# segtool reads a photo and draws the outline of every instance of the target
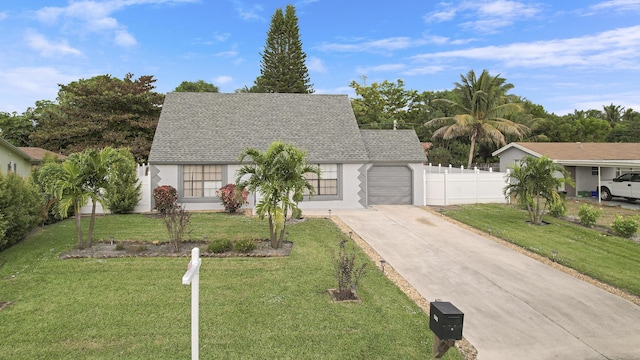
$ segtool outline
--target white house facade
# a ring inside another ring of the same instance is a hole
[[[416,133],[412,130],[360,130],[347,95],[275,94],[173,93],[169,93],[166,97],[152,146],[149,159],[151,189],[163,185],[170,185],[178,189],[179,201],[187,210],[224,210],[223,206],[215,194],[216,190],[229,183],[234,183],[236,171],[243,165],[237,159],[243,149],[250,147],[265,151],[272,142],[278,140],[291,144],[307,152],[307,163],[319,166],[322,171],[322,178],[309,178],[317,195],[300,203],[301,209],[342,209],[363,208],[376,204],[405,204],[422,205],[424,177],[423,164],[426,159]],[[249,207],[253,207],[259,194],[251,194]]]

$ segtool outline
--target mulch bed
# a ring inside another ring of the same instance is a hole
[[[61,254],[59,258],[63,259],[86,258],[113,258],[136,257],[190,257],[193,247],[199,247],[201,252],[200,257],[215,257],[219,258],[230,257],[277,257],[288,256],[293,246],[291,242],[284,242],[280,248],[276,249],[271,248],[269,240],[259,239],[255,241],[256,246],[254,250],[247,253],[243,253],[235,251],[230,251],[222,253],[211,253],[207,252],[207,247],[208,243],[203,241],[193,242],[181,242],[177,252],[172,243],[162,242],[155,244],[151,242],[127,241],[120,241],[112,243],[109,241],[99,241],[94,243],[92,247],[83,249],[75,248]],[[121,242],[123,249],[115,249]]]

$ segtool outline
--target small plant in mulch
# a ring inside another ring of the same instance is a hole
[[[336,301],[358,300],[356,290],[359,283],[366,273],[366,263],[356,264],[356,256],[355,252],[347,250],[345,246],[349,239],[342,239],[339,245],[339,250],[337,256],[334,257],[334,267],[338,288],[329,290]]]
[[[184,241],[185,235],[189,234],[191,230],[190,221],[191,217],[191,213],[184,209],[182,206],[177,205],[168,209],[167,209],[163,215],[163,221],[168,232],[169,238],[174,247],[175,251],[179,251],[180,243]]]
[[[125,247],[124,243],[120,242],[118,244],[117,242],[115,249],[121,251],[119,250],[124,250],[125,248]]]
[[[618,214],[617,213],[611,227],[614,234],[622,237],[629,238],[633,237],[637,233],[638,229],[638,216],[628,216],[624,217]]]
[[[602,209],[594,209],[592,205],[582,204],[579,209],[579,218],[581,223],[585,226],[590,228],[595,226],[597,220],[600,216],[602,212]]]
[[[241,253],[248,253],[254,250],[256,246],[255,241],[252,239],[248,238],[244,238],[238,240],[234,242],[233,246],[235,250]]]
[[[229,251],[233,249],[233,244],[231,240],[226,238],[224,239],[216,239],[210,242],[207,247],[207,251],[211,253],[215,253],[218,254],[223,253]]]

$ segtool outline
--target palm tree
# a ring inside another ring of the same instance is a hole
[[[257,215],[262,219],[267,215],[269,222],[271,247],[278,248],[282,245],[285,232],[285,222],[289,210],[298,209],[298,202],[303,200],[305,191],[312,195],[315,191],[304,175],[308,173],[314,173],[320,176],[320,171],[318,167],[305,164],[305,152],[291,145],[275,140],[264,153],[254,148],[244,149],[238,158],[241,162],[246,158],[251,159],[251,164],[243,166],[236,173],[236,185],[238,191],[247,190],[254,193],[259,193],[262,198],[256,206]]]
[[[622,115],[626,109],[619,105],[615,105],[612,103],[608,106],[603,106],[603,112],[604,120],[608,121],[612,127],[619,123],[622,119]]]
[[[540,224],[547,206],[552,206],[564,200],[560,194],[559,189],[562,184],[566,184],[573,185],[573,182],[565,168],[545,156],[538,158],[527,156],[521,159],[520,164],[514,164],[510,169],[508,175],[509,181],[508,185],[503,189],[506,196],[514,195],[520,205],[526,207],[532,224]],[[557,174],[561,175],[559,178]]]
[[[84,182],[84,186],[89,194],[92,202],[92,208],[87,240],[88,247],[91,247],[95,221],[97,203],[100,203],[105,209],[105,190],[109,187],[108,176],[111,169],[114,163],[120,160],[120,155],[118,151],[110,147],[107,147],[102,150],[88,149],[82,153],[71,155],[70,160],[78,162],[82,171],[82,175]]]
[[[433,138],[442,138],[446,140],[462,136],[468,136],[471,143],[467,167],[471,166],[475,149],[476,142],[500,145],[506,145],[505,134],[522,137],[529,131],[525,125],[516,123],[503,117],[522,111],[521,104],[512,102],[513,98],[505,93],[514,87],[511,83],[505,83],[506,79],[496,76],[491,76],[486,69],[477,79],[473,69],[465,76],[461,75],[461,83],[455,83],[456,87],[454,91],[458,98],[458,102],[447,99],[436,99],[432,101],[446,104],[452,108],[457,115],[446,117],[435,118],[425,123],[426,127],[441,126],[433,133]]]
[[[56,205],[58,214],[63,218],[67,216],[69,208],[73,207],[79,248],[84,248],[84,243],[82,238],[80,209],[87,203],[90,198],[90,194],[84,186],[81,168],[77,162],[67,160],[63,163],[51,162],[45,164],[40,171],[40,181],[44,186],[46,193],[55,197],[58,201]]]

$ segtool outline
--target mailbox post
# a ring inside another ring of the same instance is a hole
[[[430,321],[429,323],[430,329],[434,334],[434,358],[441,358],[450,347],[454,346],[456,340],[462,340],[462,334],[464,315],[459,309],[449,302],[434,301],[430,303]]]

